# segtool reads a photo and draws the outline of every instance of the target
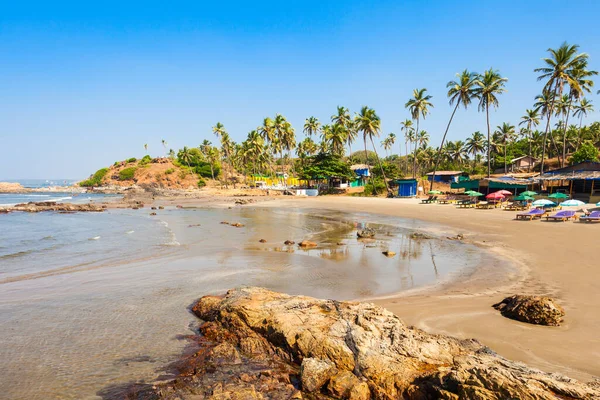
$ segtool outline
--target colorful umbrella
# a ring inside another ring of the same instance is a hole
[[[521,195],[528,196],[534,196],[538,194],[537,192],[531,191],[526,191],[522,193],[521,194]]]
[[[521,194],[521,195],[518,196],[513,198],[513,200],[518,201],[533,201],[534,199],[533,197]]]
[[[569,198],[569,196],[563,193],[554,193],[548,196],[549,198],[558,199],[564,199]]]
[[[532,205],[537,207],[538,206],[553,206],[557,204],[547,199],[541,199],[533,202]]]
[[[505,196],[512,196],[513,194],[513,193],[507,190],[500,190],[494,193],[499,193]]]
[[[427,193],[429,194],[442,194],[442,192],[438,190],[432,190]]]
[[[495,192],[488,194],[486,197],[486,199],[504,199],[505,197],[502,193],[496,192]]]
[[[483,196],[483,194],[479,192],[473,191],[469,191],[468,194],[471,197],[478,197]],[[465,193],[467,193],[466,191]]]
[[[570,207],[573,206],[582,206],[586,204],[584,202],[579,200],[572,199],[570,200],[565,201],[559,204],[562,206]]]

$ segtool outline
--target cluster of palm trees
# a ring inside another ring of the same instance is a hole
[[[550,157],[557,157],[561,166],[566,164],[568,154],[577,150],[582,143],[589,140],[596,144],[600,143],[600,123],[583,126],[583,119],[594,110],[592,101],[585,98],[593,86],[592,77],[598,73],[588,68],[589,55],[579,52],[579,46],[565,43],[556,49],[548,49],[549,57],[543,59],[543,66],[535,70],[543,84],[543,91],[536,97],[532,108],[526,110],[517,125],[507,122],[500,123],[494,130],[490,122],[490,110],[500,107],[500,97],[506,90],[507,79],[492,67],[480,74],[465,69],[446,85],[451,114],[437,150],[429,146],[429,134],[422,126],[433,109],[432,98],[425,88],[416,89],[405,105],[410,117],[399,124],[405,142],[391,132],[380,142],[386,156],[383,161],[379,159],[374,139],[381,134],[381,121],[375,110],[366,106],[353,115],[348,108],[340,106],[325,124],[313,116],[306,119],[303,126],[304,138],[297,142],[294,129],[288,120],[281,114],[265,118],[260,126],[249,132],[247,138],[239,144],[233,142],[222,124],[217,122],[212,131],[220,141],[219,149],[206,140],[200,147],[203,156],[212,163],[220,161],[228,167],[222,169],[226,180],[234,172],[275,175],[303,167],[308,158],[319,153],[328,153],[355,162],[358,153],[352,153],[352,146],[360,136],[364,146],[364,161],[369,160],[368,145],[372,148],[378,167],[385,181],[385,163],[396,163],[403,175],[416,177],[425,172],[435,171],[444,166],[452,166],[484,172],[489,176],[493,169],[503,164],[507,172],[509,158],[524,155],[541,158],[541,170],[544,171],[544,161]],[[460,107],[467,109],[475,104],[485,116],[485,135],[478,131],[463,140],[450,141],[446,140],[456,113]],[[397,143],[398,155],[392,154]],[[294,150],[297,156],[297,163],[293,159]],[[536,130],[543,125],[543,131]]]

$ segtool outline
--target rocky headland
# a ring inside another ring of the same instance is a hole
[[[259,288],[240,288],[229,291],[224,297],[205,296],[192,306],[192,312],[202,320],[196,340],[198,348],[179,363],[177,377],[169,382],[153,385],[134,385],[125,396],[134,399],[387,399],[600,399],[600,386],[596,383],[587,384],[556,374],[549,374],[503,358],[476,340],[461,340],[447,336],[431,334],[406,325],[394,314],[371,303],[343,302],[282,294]]]

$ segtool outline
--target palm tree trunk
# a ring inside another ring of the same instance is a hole
[[[450,126],[456,111],[459,106],[460,102],[460,97],[451,115],[451,117],[448,123],[444,134],[439,148],[438,153],[436,156],[436,160],[433,172],[432,178],[430,186],[430,191],[433,190],[433,184],[435,179],[435,175],[439,164],[441,151],[444,145],[445,140]]]
[[[533,138],[531,130],[531,122],[529,122],[528,125],[528,131],[529,139],[528,137],[529,147],[529,158],[530,156],[528,167],[528,172],[531,172],[532,160],[532,140]]]
[[[570,114],[572,102],[572,95],[570,95],[569,98],[569,103],[565,120],[565,122],[563,134],[563,157],[562,166],[564,167],[566,164],[566,144],[567,132],[568,122]]]
[[[366,136],[363,132],[364,144],[365,160],[365,164],[369,170],[368,158],[367,147]],[[373,190],[373,195],[376,195],[376,188],[375,183],[373,178],[371,176],[372,180]]]
[[[375,153],[376,154],[376,158],[380,167],[381,172],[383,177],[384,183],[386,187],[386,192],[389,193],[390,191],[388,186],[386,177],[380,160],[374,144],[373,139],[374,138],[370,137],[371,142]]]
[[[491,149],[491,137],[490,133],[489,112],[489,104],[486,103],[486,110],[487,132],[487,162],[488,166],[487,171],[487,177],[489,178],[491,174],[491,161],[490,157]]]
[[[506,176],[507,172],[507,152],[508,142],[505,138],[504,149],[504,173]]]
[[[546,151],[546,146],[547,138],[550,126],[550,122],[553,111],[554,105],[554,101],[556,97],[557,91],[557,84],[555,81],[554,88],[554,92],[550,108],[547,112],[547,122],[543,138],[542,149],[542,156],[540,168],[540,175],[542,175],[544,171],[544,163]]]
[[[416,130],[414,144],[413,163],[413,179],[416,179],[416,167],[417,163],[416,162],[417,142],[418,135],[419,129],[419,118],[417,118]]]

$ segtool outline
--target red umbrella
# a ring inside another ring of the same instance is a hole
[[[486,199],[492,199],[496,200],[500,199],[504,199],[505,197],[502,193],[498,192],[494,192],[489,194],[486,196]]]
[[[513,194],[513,193],[507,190],[500,190],[495,193],[499,193],[505,196],[512,196]]]

